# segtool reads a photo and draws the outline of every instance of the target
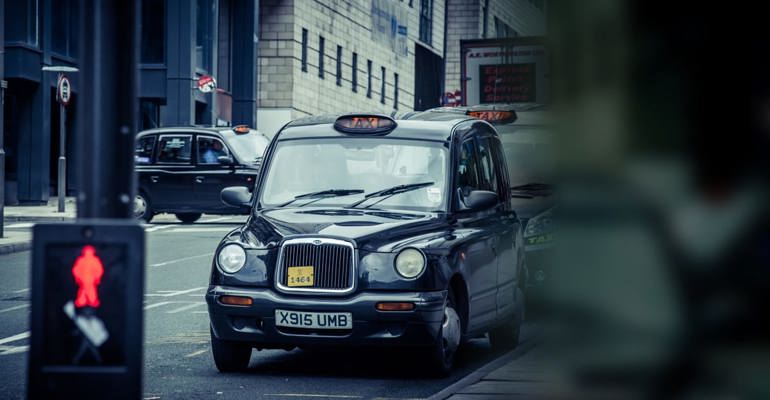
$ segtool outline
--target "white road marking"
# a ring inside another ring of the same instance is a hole
[[[362,398],[362,396],[348,395],[338,395],[316,394],[299,394],[290,393],[286,394],[263,394],[263,396],[270,396],[293,397],[308,397],[331,398],[352,398],[350,399],[357,398]]]
[[[189,358],[197,356],[205,353],[208,352],[208,349],[201,349],[203,350],[199,350],[184,356],[185,358]]]
[[[13,292],[14,293],[18,293],[16,294],[27,292],[31,289],[27,288],[23,288],[25,289],[18,290]]]
[[[145,296],[158,297],[169,297],[176,296],[193,292],[206,289],[206,287],[200,287],[186,290],[172,291],[169,290],[157,291],[158,293],[145,294]]]
[[[30,337],[30,331],[26,331],[13,336],[12,336],[2,339],[0,339],[0,345],[2,345],[16,341],[25,339]]]
[[[158,225],[150,227],[145,229],[146,232],[152,232],[160,230],[167,229],[174,227],[176,225],[168,224],[166,225]]]
[[[167,231],[173,233],[179,232],[190,233],[195,233],[218,232],[226,232],[235,228],[229,227],[201,227],[177,228]]]
[[[34,223],[15,223],[17,224],[6,225],[5,228],[8,228],[12,229],[17,228],[30,228],[34,226]]]
[[[212,222],[215,222],[227,220],[233,218],[231,217],[217,217],[219,218],[207,219],[201,222],[209,223]]]
[[[24,304],[20,305],[12,307],[6,309],[0,310],[0,313],[3,313],[12,311],[29,307],[29,304]]]
[[[172,264],[187,261],[198,258],[205,257],[209,257],[213,256],[213,253],[205,253],[207,254],[203,254],[177,259],[168,261],[149,265],[149,267],[158,267]]]
[[[0,346],[0,355],[9,355],[13,354],[22,353],[28,351],[29,347],[28,345],[23,345],[21,346]]]
[[[180,303],[176,301],[163,301],[165,302],[161,302],[148,305],[144,307],[144,310],[147,310],[169,304],[178,303]]]
[[[194,311],[190,313],[194,314],[206,314],[209,312],[207,311]]]
[[[170,311],[166,311],[168,312],[166,313],[173,314],[181,312],[207,304],[204,302],[197,302],[195,303],[186,305]]]

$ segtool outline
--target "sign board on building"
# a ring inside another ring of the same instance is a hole
[[[59,77],[57,84],[57,100],[65,106],[68,105],[71,99],[71,85],[69,79],[63,73]]]
[[[529,37],[519,37],[521,38],[470,40],[461,41],[462,58],[461,73],[462,78],[463,105],[473,105],[488,103],[548,103],[550,99],[550,68],[547,50],[541,38]]]
[[[198,90],[204,93],[209,93],[213,91],[216,87],[216,80],[211,76],[207,75],[203,75],[198,79],[197,84]]]
[[[385,45],[390,48],[399,56],[407,56],[409,44],[408,39],[408,11],[402,3],[391,0],[372,0],[371,7],[372,29],[372,40]]]

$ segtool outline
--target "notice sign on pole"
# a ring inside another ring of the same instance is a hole
[[[65,106],[69,104],[71,97],[71,85],[69,80],[66,76],[62,74],[58,79],[57,88],[57,100]]]

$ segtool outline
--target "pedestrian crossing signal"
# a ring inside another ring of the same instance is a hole
[[[88,307],[98,308],[100,304],[98,292],[98,286],[104,273],[104,269],[101,260],[95,254],[95,248],[91,245],[87,245],[83,247],[81,254],[76,260],[72,269],[72,274],[79,288],[75,302],[75,306],[79,308]]]

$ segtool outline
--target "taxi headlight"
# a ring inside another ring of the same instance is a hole
[[[234,244],[228,244],[221,248],[217,256],[217,263],[221,270],[227,273],[234,273],[240,270],[245,265],[246,259],[246,254],[244,249],[240,245]]]
[[[426,259],[422,252],[413,248],[408,248],[403,250],[396,256],[395,263],[395,268],[399,275],[407,279],[413,279],[417,277],[425,270],[426,264]]]

